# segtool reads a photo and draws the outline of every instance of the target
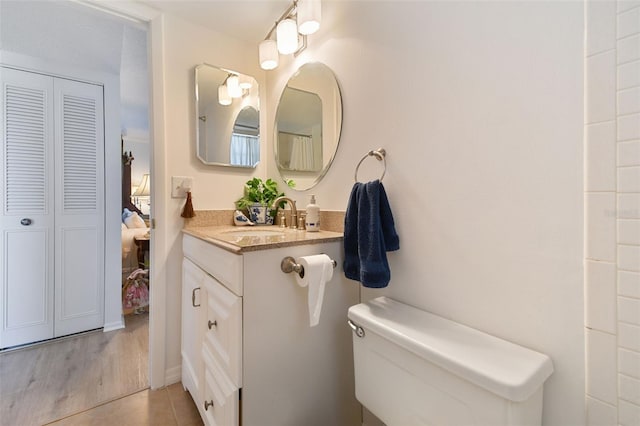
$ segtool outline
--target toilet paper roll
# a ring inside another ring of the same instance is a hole
[[[331,280],[333,275],[333,264],[331,258],[323,253],[319,255],[303,256],[295,259],[296,263],[302,265],[304,269],[304,277],[302,278],[296,273],[296,282],[302,287],[308,287],[308,303],[310,326],[312,327],[318,325],[324,296],[325,284]]]

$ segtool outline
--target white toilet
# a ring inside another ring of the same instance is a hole
[[[541,425],[543,384],[553,371],[553,365],[549,357],[545,355],[385,297],[350,307],[348,315],[353,332],[356,397],[363,405],[388,426],[409,426],[420,425],[443,426],[462,426]]]

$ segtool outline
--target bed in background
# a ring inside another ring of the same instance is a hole
[[[137,248],[133,237],[146,235],[150,229],[142,218],[142,213],[131,201],[131,163],[134,159],[131,152],[127,153],[123,151],[122,154],[122,222],[121,231],[122,253],[123,281],[134,269],[138,268],[137,255]]]

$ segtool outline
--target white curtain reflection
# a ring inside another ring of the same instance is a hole
[[[292,138],[292,142],[290,166],[290,170],[306,171],[310,171],[314,169],[313,143],[311,137],[297,135]]]
[[[259,160],[259,144],[258,137],[254,136],[244,135],[234,133],[231,138],[230,155],[230,165],[253,167]]]

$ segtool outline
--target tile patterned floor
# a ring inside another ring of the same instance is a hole
[[[118,425],[137,426],[194,426],[203,424],[196,407],[188,392],[184,390],[181,383],[178,383],[156,391],[146,390],[112,401],[94,408],[49,424],[53,426],[114,426]]]

